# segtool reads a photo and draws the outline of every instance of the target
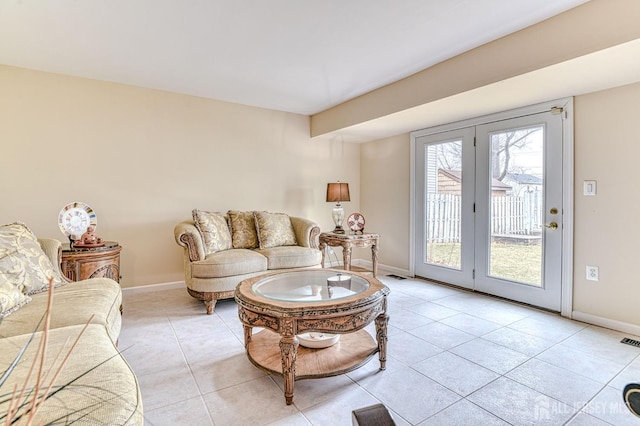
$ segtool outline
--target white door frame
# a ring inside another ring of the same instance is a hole
[[[562,258],[561,315],[571,319],[573,296],[573,243],[574,191],[574,165],[573,98],[571,97],[546,102],[534,105],[474,118],[457,122],[415,131],[410,133],[410,209],[409,258],[409,272],[411,276],[415,276],[415,244],[416,240],[415,193],[416,182],[415,169],[415,152],[416,138],[427,135],[467,127],[548,111],[554,108],[562,107],[563,121],[562,131],[563,143],[563,163],[562,167],[563,191],[563,215],[562,238],[563,254]]]

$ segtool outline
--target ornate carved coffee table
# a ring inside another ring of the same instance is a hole
[[[350,281],[333,281],[338,274],[346,275],[344,271],[328,269],[304,269],[279,272],[248,279],[241,282],[236,289],[235,298],[238,304],[238,314],[244,328],[245,349],[249,360],[256,366],[270,373],[283,376],[285,401],[289,406],[293,401],[294,380],[299,379],[320,378],[343,374],[361,367],[378,352],[381,370],[385,370],[387,337],[387,297],[389,289],[373,277],[349,272]],[[307,332],[322,332],[340,334],[340,340],[332,346],[320,350],[299,346],[297,335]],[[375,320],[376,332],[376,341],[363,328]],[[264,327],[264,331],[252,335],[252,327]]]

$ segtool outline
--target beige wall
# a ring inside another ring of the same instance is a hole
[[[640,325],[640,279],[636,267],[638,263],[638,245],[640,241],[640,222],[637,217],[640,210],[640,200],[635,186],[640,156],[640,140],[637,127],[640,108],[640,83],[577,97],[575,101],[575,197],[574,310],[619,321]],[[597,196],[583,196],[583,180],[597,180]],[[586,265],[599,266],[599,282],[587,281],[585,277]]]
[[[180,249],[173,240],[173,224],[189,217],[193,208],[224,211],[229,209],[281,211],[313,219],[324,229],[332,229],[331,206],[324,201],[327,182],[338,180],[350,183],[352,202],[344,204],[346,210],[359,211],[359,145],[311,141],[308,117],[170,93],[8,67],[0,65],[0,178],[3,183],[0,222],[25,221],[39,237],[64,239],[56,223],[61,207],[72,201],[86,201],[98,214],[97,234],[105,239],[118,241],[123,247],[121,260],[122,286],[127,287],[183,280]]]
[[[575,97],[575,147],[574,298],[573,310],[590,315],[640,326],[640,280],[636,269],[640,224],[637,218],[640,205],[634,186],[640,155],[640,143],[637,127],[640,108],[640,83]],[[408,270],[409,254],[409,217],[410,137],[405,134],[364,144],[361,149],[362,209],[368,223],[382,234],[380,262]],[[583,180],[597,180],[597,197],[587,197],[582,195]],[[594,282],[585,280],[585,265],[599,266],[600,282]]]
[[[379,260],[382,264],[405,270],[409,270],[409,230],[410,178],[409,167],[410,163],[409,134],[402,134],[397,136],[362,144],[361,153],[361,180],[362,184],[361,203],[361,209],[366,221],[365,230],[381,234],[379,253]],[[366,253],[359,252],[358,257],[369,260]]]

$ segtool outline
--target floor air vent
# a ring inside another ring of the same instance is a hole
[[[628,338],[623,338],[620,342],[626,344],[640,348],[640,341]]]
[[[392,274],[390,274],[386,276],[393,278],[400,280],[403,280],[407,278],[398,275]]]

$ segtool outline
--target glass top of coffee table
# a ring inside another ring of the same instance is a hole
[[[341,299],[362,293],[369,288],[370,284],[366,279],[359,276],[332,270],[314,269],[316,270],[289,272],[272,275],[256,281],[251,288],[255,294],[274,300],[297,302],[314,302]]]

